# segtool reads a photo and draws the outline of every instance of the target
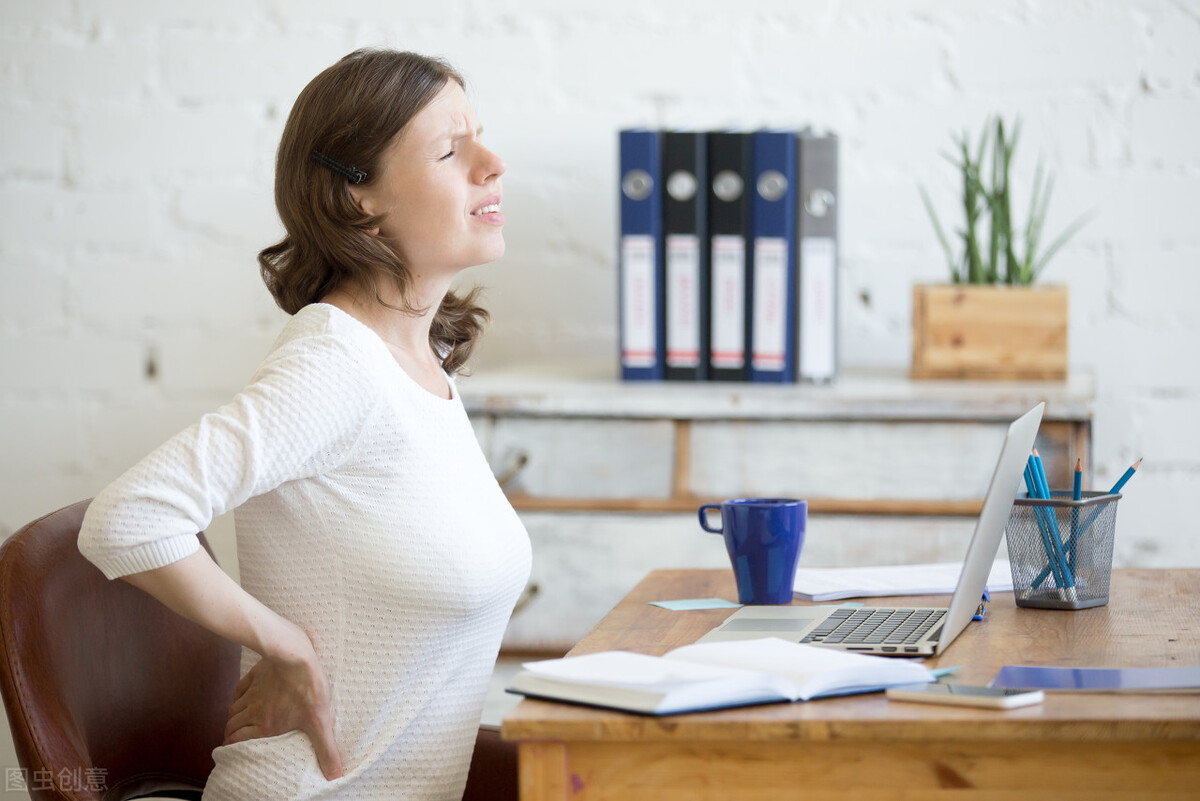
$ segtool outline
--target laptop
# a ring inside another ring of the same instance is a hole
[[[1045,404],[1041,403],[1009,425],[949,608],[923,608],[800,606],[745,606],[733,614],[722,624],[698,640],[708,642],[775,637],[814,645],[886,656],[932,657],[945,651],[976,613],[991,568],[1041,420]]]

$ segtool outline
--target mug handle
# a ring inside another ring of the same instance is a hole
[[[708,526],[707,510],[712,509],[716,509],[719,513],[721,508],[721,504],[704,504],[699,507],[698,515],[701,528],[710,533],[723,534],[723,519],[722,522],[722,528],[712,528]]]

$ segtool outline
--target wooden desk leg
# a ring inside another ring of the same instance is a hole
[[[565,743],[550,741],[533,741],[519,743],[519,789],[521,801],[564,801],[568,796],[567,752]]]

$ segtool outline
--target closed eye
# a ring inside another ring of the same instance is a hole
[[[439,161],[445,161],[454,156],[456,151],[451,150],[439,159]]]

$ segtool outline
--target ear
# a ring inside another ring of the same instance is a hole
[[[376,216],[377,212],[373,210],[375,204],[371,193],[356,185],[350,184],[348,190],[354,203],[363,213],[369,216]],[[378,236],[380,228],[376,226],[365,230],[371,235]]]

